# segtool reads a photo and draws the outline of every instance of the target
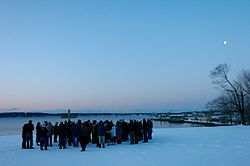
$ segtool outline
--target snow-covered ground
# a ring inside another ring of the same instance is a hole
[[[208,128],[204,127],[196,128],[162,128],[154,129],[153,138],[150,142],[145,144],[141,143],[137,145],[131,145],[128,143],[124,143],[120,145],[106,146],[106,149],[100,149],[91,144],[87,145],[86,152],[80,152],[80,148],[67,147],[67,149],[60,150],[55,145],[47,151],[40,151],[36,145],[34,150],[21,149],[21,135],[0,136],[0,166],[48,166],[52,165],[59,166],[72,166],[76,165],[93,166],[175,166],[249,166],[250,164],[250,126],[237,126],[235,127],[212,127]]]

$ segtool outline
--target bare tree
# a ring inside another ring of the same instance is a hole
[[[211,102],[207,103],[206,108],[207,108],[213,111],[215,110],[218,111],[222,111],[226,109],[224,108],[226,108],[231,104],[229,104],[230,102],[228,97],[224,95],[222,95],[212,100]]]
[[[210,102],[206,104],[206,108],[210,110],[211,111],[219,111],[223,112],[226,116],[226,117],[232,126],[233,124],[233,113],[235,110],[230,98],[226,95],[225,96],[224,94],[214,99]]]
[[[246,119],[248,122],[249,125],[250,123],[250,70],[243,70],[240,75],[239,80],[241,81],[243,88],[244,93],[245,91],[245,106],[246,104],[245,115]]]
[[[243,90],[244,88],[245,94],[246,92],[249,97],[250,95],[250,70],[243,70],[241,74],[240,79],[243,85]]]
[[[229,66],[226,64],[220,64],[214,69],[210,72],[210,75],[213,80],[213,84],[215,84],[217,88],[221,89],[226,94],[228,99],[228,103],[232,104],[239,113],[241,118],[241,124],[245,125],[246,124],[245,119],[245,111],[246,105],[245,100],[247,95],[246,93],[246,89],[245,89],[241,80],[239,81],[233,80],[232,82],[228,77],[228,73],[230,70]]]

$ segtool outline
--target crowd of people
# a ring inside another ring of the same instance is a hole
[[[83,122],[79,120],[75,122],[70,121],[70,120],[58,123],[56,122],[54,126],[51,122],[45,121],[42,123],[38,122],[35,129],[31,119],[27,124],[24,124],[22,132],[22,149],[34,149],[33,144],[33,131],[36,130],[36,143],[38,147],[39,145],[41,150],[47,150],[49,146],[53,146],[53,144],[58,143],[59,149],[66,149],[66,146],[71,146],[78,147],[80,142],[82,150],[80,151],[85,151],[87,144],[91,143],[96,145],[96,147],[105,148],[105,145],[111,145],[120,144],[128,141],[132,144],[138,144],[139,141],[148,142],[148,139],[152,139],[153,125],[152,121],[148,119],[143,119],[143,121],[134,120],[130,120],[129,122],[122,120],[117,121],[115,125],[112,121],[102,121],[97,122],[96,120],[90,121],[90,120]]]

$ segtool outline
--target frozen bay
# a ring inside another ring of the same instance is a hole
[[[59,122],[67,120],[68,119],[63,119],[59,116],[34,116],[32,117],[10,117],[0,118],[0,135],[14,135],[19,134],[21,135],[23,125],[29,121],[30,120],[32,120],[35,127],[37,122],[42,122],[47,121],[51,122],[54,126],[55,122]],[[129,121],[131,119],[141,120],[144,119],[153,118],[153,116],[145,115],[88,115],[86,116],[79,116],[75,119],[71,119],[72,121],[76,121],[79,119],[83,121],[91,120],[98,120],[96,121],[103,120],[112,120],[115,124],[117,120],[124,119],[125,121]],[[189,127],[193,127],[196,125],[188,124],[177,124],[169,123],[165,121],[153,121],[154,127],[155,128],[176,128]]]

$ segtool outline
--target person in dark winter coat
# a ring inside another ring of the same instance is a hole
[[[91,137],[92,127],[90,120],[89,120],[85,123],[87,124],[88,134],[88,143],[92,142],[91,141]]]
[[[27,124],[24,124],[23,128],[22,126],[22,148],[25,149],[26,149],[26,133],[27,129],[25,128],[27,128]]]
[[[122,127],[120,123],[118,122],[117,121],[116,128],[117,142],[117,144],[121,144],[122,140],[122,134],[123,130],[122,132]]]
[[[67,129],[65,125],[65,124],[62,123],[64,122],[60,122],[60,124],[58,128],[59,140],[59,148],[62,149],[62,146],[65,150],[66,148],[66,141]]]
[[[98,132],[99,144],[99,148],[101,148],[101,144],[104,149],[105,147],[105,129],[103,121],[100,121],[99,124],[98,129],[97,127]]]
[[[143,139],[143,127],[142,129],[143,125],[141,120],[140,122],[138,122],[139,127],[140,126],[139,139],[139,141],[142,141]]]
[[[39,146],[40,140],[40,138],[41,126],[40,122],[37,122],[36,129],[36,142],[37,146]]]
[[[32,120],[29,120],[29,122],[26,126],[25,129],[26,127],[26,145],[27,143],[26,148],[29,149],[34,149],[33,146],[33,135],[34,125],[32,124]]]
[[[152,134],[153,130],[152,127],[153,129],[153,124],[151,120],[148,119],[147,121],[148,125],[148,139],[152,139]]]
[[[53,146],[52,141],[53,130],[54,128],[51,123],[52,122],[48,122],[47,128],[48,130],[48,144],[49,146]]]
[[[134,144],[135,139],[134,135],[135,129],[134,123],[131,119],[129,125],[128,123],[129,130],[130,144]]]
[[[149,142],[148,141],[148,124],[144,118],[143,120],[143,135],[144,139],[143,143]]]
[[[78,123],[74,124],[73,122],[73,125],[71,129],[73,137],[73,145],[74,147],[78,147],[79,135],[80,137],[81,129],[81,122],[79,119]]]
[[[45,150],[47,150],[48,142],[48,130],[46,126],[45,128],[45,124],[43,124],[40,129],[40,149],[43,150],[43,145],[45,148]]]
[[[134,121],[135,131],[135,144],[138,144],[139,138],[140,140],[141,127],[141,123],[137,121]]]
[[[66,126],[67,130],[67,135],[68,145],[71,146],[73,142],[73,137],[71,129],[73,125],[73,124],[69,119],[68,122]]]
[[[99,146],[98,143],[99,145],[98,134],[97,128],[98,126],[96,120],[94,120],[92,126],[92,142],[93,144],[97,144],[97,146]]]
[[[88,127],[86,122],[84,122],[81,128],[80,136],[79,139],[82,149],[81,151],[85,151],[86,147],[86,146],[88,143],[89,138],[87,137],[89,137],[88,134]]]
[[[121,123],[122,125],[122,129],[123,133],[122,138],[123,141],[127,141],[128,140],[129,128],[127,123],[126,123],[123,119]]]
[[[58,122],[56,122],[54,126],[54,143],[55,143],[59,142],[57,141],[58,133]]]
[[[111,138],[111,134],[112,126],[110,122],[108,121],[106,121],[104,127],[105,125],[105,141],[106,141],[108,146],[110,146]]]

